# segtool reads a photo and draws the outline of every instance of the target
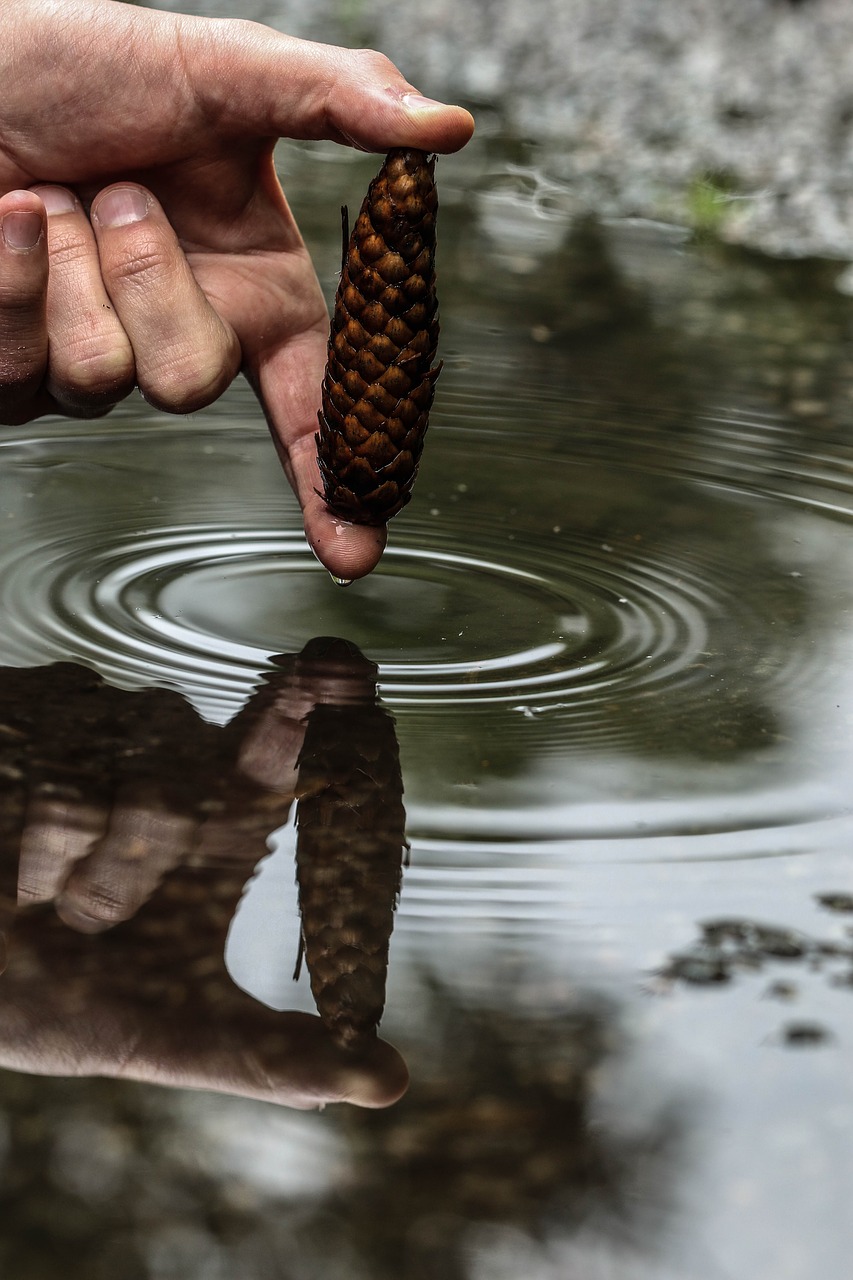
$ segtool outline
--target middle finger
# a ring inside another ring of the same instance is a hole
[[[171,412],[188,413],[212,403],[227,388],[239,369],[241,353],[235,333],[213,309],[196,280],[178,240],[159,203],[147,189],[129,183],[106,188],[94,200],[91,213],[98,244],[103,280],[134,350],[138,384],[145,397],[157,407]]]

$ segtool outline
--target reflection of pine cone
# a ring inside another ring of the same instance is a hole
[[[423,445],[439,367],[432,368],[439,332],[434,266],[437,195],[433,176],[435,159],[414,148],[390,151],[378,175],[371,183],[346,251],[331,328],[317,446],[325,499],[332,513],[355,524],[383,525],[409,501]]]
[[[341,1044],[356,1049],[374,1035],[383,1012],[390,940],[401,880],[405,842],[401,771],[392,716],[370,699],[362,705],[317,705],[308,717],[304,744],[299,760],[297,826],[297,874],[304,954],[319,1015]]]

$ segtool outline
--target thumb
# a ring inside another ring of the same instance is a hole
[[[401,145],[439,152],[454,152],[465,145],[473,133],[474,121],[467,109],[423,98],[384,54],[369,50],[351,50],[290,37],[251,21],[196,19],[187,26],[186,37],[196,47],[188,58],[197,98],[212,114],[220,129],[265,136],[334,140],[366,150],[384,151]]]

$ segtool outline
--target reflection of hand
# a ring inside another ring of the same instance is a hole
[[[405,1092],[408,1074],[400,1056],[389,1044],[376,1040],[357,1057],[339,1049],[317,1016],[297,1012],[275,1013],[239,991],[207,955],[198,959],[195,974],[182,971],[187,956],[171,954],[160,937],[114,931],[92,941],[49,918],[34,915],[21,922],[0,988],[0,1063],[6,1068],[39,1075],[106,1075],[181,1088],[211,1089],[299,1108],[322,1106],[328,1102],[349,1102],[362,1107],[387,1107]],[[141,947],[146,943],[176,965],[175,974],[149,972]],[[182,924],[190,930],[195,922],[182,913]]]
[[[370,1108],[390,1105],[404,1093],[408,1078],[403,1060],[390,1045],[376,1039],[357,1056],[340,1049],[317,1016],[299,1012],[275,1013],[235,987],[221,959],[234,902],[215,901],[204,910],[199,902],[211,888],[203,875],[179,876],[171,883],[171,903],[155,900],[129,924],[92,939],[67,928],[54,916],[32,913],[20,919],[0,989],[0,1063],[7,1068],[36,1074],[99,1075],[236,1094],[303,1109],[341,1100]]]
[[[105,1074],[244,1094],[303,1107],[340,1099],[368,1106],[389,1105],[406,1089],[406,1068],[393,1048],[375,1040],[358,1054],[342,1052],[318,1017],[267,1010],[234,985],[224,963],[226,937],[246,881],[267,850],[265,837],[285,820],[292,798],[301,739],[296,705],[286,714],[288,679],[300,708],[307,701],[298,658],[282,660],[278,689],[267,686],[226,730],[202,723],[180,696],[156,689],[133,695],[107,687],[93,674],[68,664],[32,671],[10,671],[7,685],[0,681],[0,781],[18,775],[25,783],[0,792],[0,832],[7,852],[19,847],[18,913],[0,992],[0,1063],[23,1070],[65,1074]],[[8,859],[0,888],[1,928],[13,930]],[[285,732],[278,735],[270,705],[281,711]],[[257,781],[248,763],[266,775]]]
[[[108,410],[136,384],[154,405],[170,411],[189,412],[215,400],[242,366],[258,391],[289,477],[303,506],[307,536],[322,561],[338,576],[352,578],[369,571],[382,552],[383,534],[360,526],[339,533],[314,490],[319,485],[313,443],[328,329],[324,301],[307,252],[275,176],[271,151],[277,137],[326,138],[380,152],[398,144],[452,152],[465,144],[473,127],[468,112],[421,99],[388,60],[376,53],[340,49],[289,38],[253,23],[184,17],[101,0],[72,0],[61,6],[39,0],[9,0],[0,18],[4,49],[0,134],[0,215],[5,238],[0,245],[0,421],[17,424],[54,411],[86,416]],[[49,236],[42,235],[45,206],[49,215]]]

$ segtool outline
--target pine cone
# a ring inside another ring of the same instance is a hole
[[[345,252],[332,322],[316,443],[326,503],[333,514],[353,523],[382,526],[409,501],[423,446],[439,366],[433,367],[439,332],[434,265],[437,194],[433,176],[435,157],[413,148],[390,151],[377,177],[372,181]]]
[[[375,666],[356,651],[347,663],[352,679],[364,682],[360,700],[350,693],[346,704],[318,703],[308,716],[305,737],[299,759],[296,856],[303,949],[315,1002],[322,1020],[342,1045],[356,1049],[374,1036],[384,1008],[390,938],[401,883],[405,836],[405,817],[398,749],[392,716],[376,703]]]

